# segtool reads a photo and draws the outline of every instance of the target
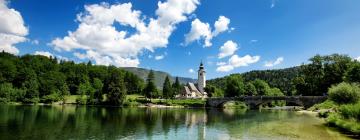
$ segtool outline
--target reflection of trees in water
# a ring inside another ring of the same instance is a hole
[[[245,113],[244,110],[224,110],[210,109],[206,110],[202,109],[176,109],[136,108],[100,107],[78,106],[68,106],[1,106],[0,111],[5,115],[0,115],[0,124],[6,124],[7,127],[0,127],[0,135],[6,139],[17,139],[21,138],[32,139],[42,138],[51,139],[68,139],[75,138],[84,139],[88,138],[111,139],[138,137],[146,136],[150,138],[154,135],[164,134],[167,137],[169,132],[177,134],[178,128],[184,128],[189,131],[197,131],[198,138],[204,138],[206,134],[206,129],[214,127],[215,128],[219,125],[233,125],[233,122],[241,120],[242,124],[255,125],[264,121],[275,118],[280,119],[287,116],[277,113],[271,113],[267,115],[261,115],[252,111]]]
[[[169,109],[141,108],[93,107],[79,106],[1,106],[0,111],[5,115],[0,115],[0,124],[6,124],[7,127],[0,127],[0,136],[6,139],[21,139],[19,138],[34,139],[42,138],[49,139],[69,139],[73,138],[84,139],[88,138],[109,139],[116,139],[137,136],[146,136],[150,137],[155,134],[160,134],[164,133],[166,136],[171,131],[177,132],[180,127],[193,127],[206,122],[207,117],[204,110],[194,109]]]

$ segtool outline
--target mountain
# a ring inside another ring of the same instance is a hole
[[[164,80],[165,80],[166,76],[168,76],[169,75],[172,82],[174,82],[176,77],[172,76],[169,74],[165,72],[161,71],[155,71],[154,69],[155,79],[155,83],[158,88],[162,88]],[[145,80],[146,80],[148,75],[150,71],[149,69],[140,68],[132,67],[123,67],[121,68],[127,71],[131,72],[135,74],[141,78]],[[181,84],[185,84],[189,82],[196,82],[196,79],[189,78],[183,77],[178,77]]]

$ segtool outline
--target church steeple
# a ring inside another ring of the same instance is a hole
[[[204,67],[203,62],[201,61],[198,72],[198,87],[199,91],[203,94],[205,93],[204,89],[206,86],[206,78],[205,74],[206,74]]]
[[[199,68],[200,69],[204,69],[204,67],[202,61],[201,62]]]

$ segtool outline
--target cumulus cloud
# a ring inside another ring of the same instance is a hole
[[[265,65],[263,66],[268,67],[273,67],[280,64],[284,61],[284,58],[282,57],[277,58],[275,61],[265,61]]]
[[[14,54],[19,54],[19,50],[13,45],[25,41],[28,40],[24,37],[28,34],[28,29],[29,28],[25,27],[23,19],[20,13],[14,9],[10,8],[7,6],[7,2],[4,0],[0,0],[0,29],[0,51],[5,51]]]
[[[164,55],[157,55],[156,57],[155,55],[155,60],[160,60],[164,58]]]
[[[195,71],[191,68],[187,71],[190,73],[194,73]]]
[[[216,36],[220,33],[228,30],[229,28],[228,26],[230,22],[230,19],[229,19],[224,16],[220,16],[218,20],[216,21],[214,25],[215,29],[213,33],[213,36]]]
[[[200,40],[200,39],[204,38],[205,42],[204,46],[210,46],[212,45],[210,41],[212,38],[210,26],[208,23],[204,23],[199,20],[200,19],[196,19],[192,21],[191,25],[191,29],[189,33],[185,35],[185,44],[188,44],[196,40]]]
[[[234,69],[235,68],[240,67],[244,67],[257,62],[260,60],[260,56],[254,56],[246,55],[242,57],[240,57],[237,55],[233,55],[228,61],[227,63],[223,62],[221,62],[217,63],[218,67],[217,67],[216,71],[221,72],[228,72]]]
[[[209,24],[210,23],[205,23],[201,21],[197,18],[192,21],[191,26],[190,32],[185,35],[185,44],[187,45],[192,42],[195,41],[204,40],[204,45],[205,47],[209,47],[213,45],[212,44],[211,41],[213,37],[217,36],[218,34],[226,31],[230,29],[229,28],[230,19],[229,19],[224,16],[219,16],[218,20],[214,22],[214,30],[213,32]]]
[[[79,21],[79,27],[74,31],[69,31],[68,35],[62,38],[57,38],[52,41],[51,44],[57,51],[77,51],[82,50],[87,52],[83,54],[76,52],[73,54],[81,59],[87,58],[95,61],[97,64],[122,66],[131,67],[137,67],[139,63],[138,55],[144,50],[148,50],[152,52],[157,48],[167,47],[169,37],[175,29],[177,24],[183,21],[187,20],[187,16],[193,13],[199,3],[199,0],[168,0],[164,2],[158,2],[158,8],[155,12],[157,18],[150,18],[146,24],[140,10],[133,10],[131,3],[116,4],[112,5],[105,3],[89,5],[84,6],[86,11],[77,15],[77,21]],[[127,28],[133,28],[137,31],[132,34],[125,30],[120,31],[115,28],[116,23]]]
[[[225,57],[233,55],[238,48],[237,47],[238,45],[234,42],[230,40],[226,42],[225,42],[223,46],[220,47],[220,53],[218,54],[218,58],[220,58],[220,59]]]
[[[44,51],[37,51],[33,54],[36,55],[40,55],[48,57],[52,56],[51,57],[55,56],[52,54],[52,53]]]

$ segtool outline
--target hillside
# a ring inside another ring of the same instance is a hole
[[[293,88],[292,83],[292,79],[296,77],[299,73],[300,71],[300,67],[292,67],[290,68],[281,69],[269,70],[256,70],[248,72],[242,73],[241,74],[245,81],[251,81],[256,79],[260,79],[265,81],[272,87],[276,87],[283,91],[284,93],[289,94],[292,92]],[[223,88],[225,84],[225,80],[227,76],[223,77],[209,80],[208,81],[209,84],[222,88]]]
[[[163,84],[164,81],[167,75],[170,75],[172,83],[173,82],[174,82],[176,77],[172,76],[169,74],[165,72],[161,71],[155,71],[154,69],[155,79],[155,83],[158,88],[162,88]],[[127,71],[131,72],[143,79],[146,80],[148,75],[150,71],[150,70],[142,68],[128,67],[121,68]],[[189,82],[196,82],[196,79],[189,78],[183,77],[179,77],[179,80],[181,84],[185,84]]]

